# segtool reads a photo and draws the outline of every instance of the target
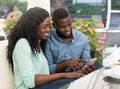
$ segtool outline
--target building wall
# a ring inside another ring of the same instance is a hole
[[[50,13],[50,0],[27,0],[28,4],[28,8],[27,9],[34,7],[41,7],[45,9]]]

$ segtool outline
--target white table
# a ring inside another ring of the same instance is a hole
[[[68,88],[69,89],[120,89],[120,84],[117,84],[119,85],[109,83],[103,80],[106,76],[107,75],[103,74],[103,70],[105,70],[105,68],[100,68],[102,69],[98,69],[98,70],[87,75],[74,81],[75,82],[72,82]],[[115,87],[117,88],[112,88]]]

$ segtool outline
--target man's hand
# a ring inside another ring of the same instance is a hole
[[[55,68],[57,74],[58,73],[63,72],[68,68],[69,68],[73,70],[74,71],[81,69],[83,66],[83,62],[86,62],[86,60],[82,60],[78,59],[79,60],[73,59],[69,60],[67,60],[60,63],[56,65],[56,70]]]
[[[73,59],[72,60],[68,60],[66,63],[66,65],[72,69],[74,71],[81,69],[83,66],[83,62],[86,62],[86,60],[82,60],[78,59],[79,60]]]
[[[95,64],[90,64],[90,65],[83,67],[82,66],[83,73],[87,74],[93,72],[95,70],[94,65]]]

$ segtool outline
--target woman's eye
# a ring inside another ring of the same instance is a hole
[[[43,25],[42,27],[43,29],[47,28],[47,25]]]
[[[42,27],[44,28],[43,29],[51,28],[51,25],[46,25]]]
[[[44,26],[43,29],[46,29],[47,26]]]

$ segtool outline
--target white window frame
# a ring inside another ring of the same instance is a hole
[[[111,0],[108,0],[108,5],[107,16],[106,29],[109,29],[110,21],[112,12],[113,13],[120,13],[120,10],[112,10],[112,7]]]

